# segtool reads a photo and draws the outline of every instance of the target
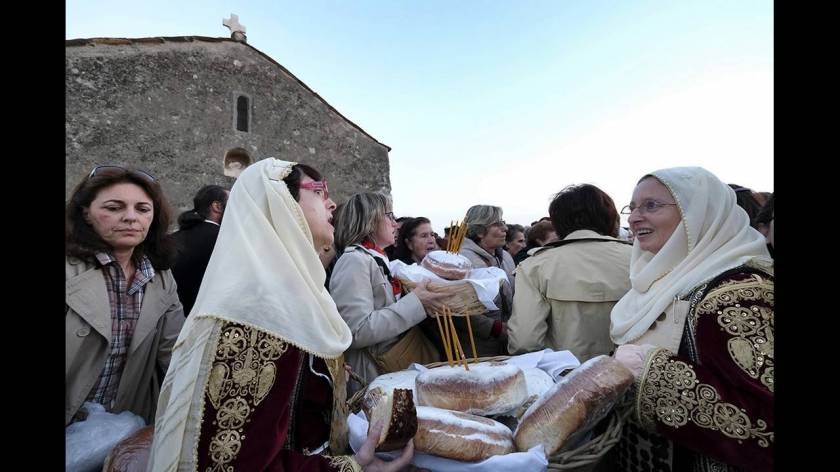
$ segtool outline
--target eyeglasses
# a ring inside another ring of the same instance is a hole
[[[393,222],[396,222],[396,219],[393,212],[387,212],[386,211],[385,216]]]
[[[506,227],[506,223],[505,220],[500,220],[493,223],[488,224],[487,226],[502,226]]]
[[[639,206],[627,205],[622,208],[620,212],[623,215],[630,215],[634,210],[638,209],[641,214],[646,214],[654,213],[658,211],[665,206],[671,205],[676,206],[676,203],[665,203],[654,200],[647,200]]]
[[[89,173],[88,178],[89,179],[93,177],[98,173],[113,171],[117,171],[128,172],[137,175],[154,183],[157,183],[156,179],[150,174],[141,170],[133,169],[127,169],[123,167],[119,166],[109,165],[101,165],[93,168],[91,172]]]
[[[299,184],[299,188],[312,190],[316,192],[321,191],[323,192],[323,199],[325,200],[329,199],[329,194],[328,185],[326,179],[321,181],[314,181],[302,183]]]

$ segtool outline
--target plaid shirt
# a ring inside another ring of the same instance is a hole
[[[87,400],[102,404],[109,411],[113,406],[135,327],[139,316],[146,284],[154,277],[155,273],[150,261],[144,255],[137,269],[132,285],[128,288],[126,277],[120,265],[112,255],[107,253],[96,253],[97,260],[102,264],[110,305],[112,324],[112,335],[109,354],[100,377],[88,396]]]

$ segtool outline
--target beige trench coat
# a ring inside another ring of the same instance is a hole
[[[147,283],[139,317],[132,339],[112,412],[117,413],[127,410],[140,416],[149,424],[153,422],[161,382],[169,364],[172,348],[184,322],[183,310],[176,291],[176,284],[170,270],[156,271],[152,280]],[[98,380],[110,350],[111,328],[111,312],[105,279],[102,272],[93,265],[71,258],[66,260],[65,271],[66,284],[65,351],[65,424],[69,424]]]
[[[589,230],[578,230],[568,235],[564,240],[594,238],[610,242],[589,241],[574,243],[558,247],[543,247],[517,267],[516,286],[512,316],[508,324],[508,348],[511,355],[550,348],[554,350],[569,350],[582,362],[601,354],[607,354],[615,348],[609,336],[611,309],[630,288],[629,267],[632,246]]]
[[[377,354],[384,353],[398,341],[399,335],[426,319],[426,313],[419,299],[414,293],[410,293],[397,300],[392,290],[392,286],[381,269],[373,258],[378,257],[387,264],[387,259],[381,255],[357,245],[346,248],[336,264],[330,279],[330,292],[340,314],[351,330],[353,337],[351,345],[344,356],[352,368],[367,384],[379,375],[376,364],[366,350],[370,349]],[[350,382],[348,389],[350,395],[360,388],[356,382]]]

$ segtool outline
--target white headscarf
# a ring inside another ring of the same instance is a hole
[[[332,360],[337,358],[350,346],[352,335],[324,286],[326,275],[316,252],[311,233],[301,208],[291,195],[282,179],[288,175],[295,163],[266,158],[244,169],[231,191],[221,228],[195,304],[174,346],[168,372],[161,387],[155,426],[155,433],[148,464],[148,471],[194,470],[196,466],[195,450],[200,432],[204,389],[212,364],[216,338],[222,320],[248,325],[264,331],[316,356]]]
[[[282,180],[289,174],[295,163],[266,158],[248,167],[238,178],[230,193],[220,231],[194,306],[181,334],[188,332],[189,320],[207,317],[214,317],[255,327],[321,358],[335,359],[349,347],[352,336],[324,285],[326,274],[315,249],[312,236],[302,210]]]
[[[669,189],[678,206],[683,219],[660,251],[655,254],[641,249],[638,240],[633,245],[630,267],[631,290],[615,305],[611,313],[611,338],[617,344],[630,343],[642,336],[662,312],[678,297],[682,297],[701,284],[728,270],[748,263],[769,269],[772,263],[764,237],[750,226],[748,214],[737,205],[734,191],[705,169],[698,167],[680,167],[660,170],[650,173]]]

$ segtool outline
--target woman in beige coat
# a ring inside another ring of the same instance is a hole
[[[555,196],[549,207],[551,223],[561,240],[550,243],[538,249],[518,266],[517,271],[513,313],[508,323],[508,348],[510,353],[517,354],[550,348],[554,350],[569,350],[582,362],[598,355],[610,354],[615,347],[609,336],[610,312],[617,302],[630,288],[629,267],[631,248],[630,244],[618,238],[619,216],[612,198],[596,186],[589,184],[567,186]]]
[[[330,292],[342,317],[350,328],[353,338],[352,343],[345,356],[353,371],[368,383],[379,375],[392,370],[383,359],[388,352],[415,326],[426,318],[426,308],[432,311],[442,308],[438,303],[445,295],[431,292],[426,289],[427,282],[419,283],[411,293],[403,296],[398,280],[391,277],[387,257],[382,249],[394,243],[395,222],[387,197],[376,193],[359,193],[351,196],[339,210],[336,217],[335,244],[340,255],[330,279]],[[347,390],[352,393],[360,387],[351,383]],[[414,330],[411,335],[423,336],[419,330]],[[410,360],[420,362],[421,358]]]
[[[184,320],[182,307],[177,295],[176,285],[169,269],[173,254],[171,239],[166,235],[170,220],[168,205],[158,183],[149,174],[114,166],[98,166],[76,187],[66,207],[66,288],[65,425],[84,418],[80,408],[85,401],[100,403],[110,412],[130,411],[144,418],[147,424],[153,422],[160,384],[169,364],[171,350]]]

